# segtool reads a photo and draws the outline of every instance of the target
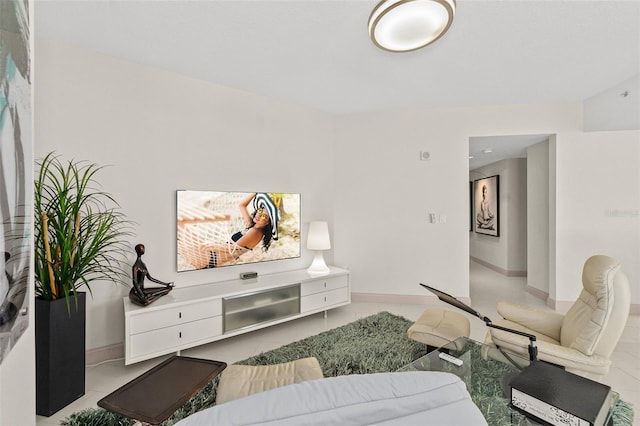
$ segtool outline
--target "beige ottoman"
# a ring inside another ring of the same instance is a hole
[[[291,384],[298,383],[309,380],[319,379],[324,377],[318,361],[314,356],[285,363],[272,365],[249,366],[245,365],[229,365],[221,374],[217,390],[216,405],[256,393]]]
[[[470,333],[470,323],[468,318],[462,314],[453,311],[438,309],[427,309],[421,315],[415,323],[408,329],[407,334],[410,339],[423,343],[431,347],[436,348],[444,347],[452,349],[460,349],[449,343],[460,337],[469,337]]]

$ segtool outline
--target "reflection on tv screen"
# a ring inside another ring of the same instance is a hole
[[[282,193],[256,193],[177,190],[177,268],[178,272],[293,258],[300,257],[300,194]]]

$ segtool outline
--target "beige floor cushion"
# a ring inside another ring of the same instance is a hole
[[[407,334],[410,339],[435,347],[442,347],[459,337],[469,337],[470,333],[470,323],[468,318],[462,314],[450,310],[436,309],[426,309],[414,324],[408,329]]]
[[[221,374],[217,390],[216,404],[219,404],[253,394],[286,385],[303,382],[309,380],[319,379],[324,377],[318,361],[314,356],[285,363],[270,365],[251,366],[243,365],[230,365]]]

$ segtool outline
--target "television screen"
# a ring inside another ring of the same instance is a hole
[[[300,194],[280,193],[262,193],[177,190],[177,268],[178,272],[293,258],[300,257]]]

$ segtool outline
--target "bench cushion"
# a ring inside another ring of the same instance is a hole
[[[308,357],[285,363],[270,365],[249,366],[245,365],[230,365],[221,374],[216,397],[216,404],[220,404],[249,395],[282,386],[324,377],[318,361],[315,357]]]

